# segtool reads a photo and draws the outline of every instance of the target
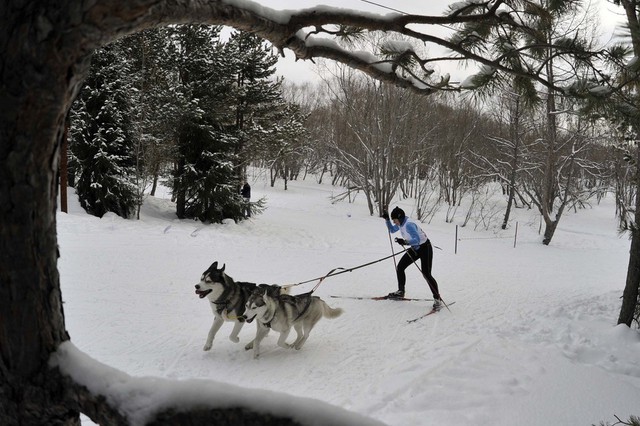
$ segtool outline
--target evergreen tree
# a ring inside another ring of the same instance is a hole
[[[254,158],[252,154],[259,143],[270,139],[274,131],[274,115],[287,107],[282,95],[281,81],[273,78],[277,56],[272,53],[271,49],[261,38],[249,33],[238,31],[233,33],[224,47],[224,55],[228,61],[228,69],[232,73],[234,93],[235,129],[238,140],[234,152],[238,155],[237,176],[240,181],[244,178],[246,167]]]
[[[101,217],[108,212],[113,212],[125,218],[129,217],[135,207],[135,188],[132,182],[135,171],[135,163],[133,155],[133,127],[129,97],[131,90],[127,63],[120,54],[120,48],[116,43],[94,52],[90,74],[81,93],[71,110],[70,145],[77,180],[76,189],[81,205],[88,213]]]
[[[173,36],[179,79],[178,87],[189,107],[184,109],[177,126],[177,154],[173,185],[178,217],[192,217],[205,221],[220,222],[223,218],[244,219],[239,187],[246,174],[246,167],[266,144],[282,140],[281,129],[290,126],[291,117],[284,117],[283,112],[290,111],[282,96],[281,81],[273,79],[277,58],[260,38],[248,33],[234,32],[226,43],[220,41],[220,28],[201,26],[177,27]],[[264,206],[264,199],[251,203],[252,214],[258,213]],[[301,126],[298,116],[294,115],[297,126]]]
[[[287,180],[296,177],[302,165],[301,159],[307,137],[303,124],[305,118],[299,107],[286,101],[283,95],[282,80],[273,78],[277,56],[273,54],[270,47],[261,39],[253,34],[242,32],[234,32],[225,46],[226,56],[235,60],[229,69],[234,69],[236,94],[235,106],[238,141],[236,151],[238,158],[237,175],[240,180],[244,177],[246,166],[256,159],[268,160],[272,173],[271,186],[278,177],[283,177],[287,189]]]
[[[179,90],[190,107],[183,110],[177,128],[177,156],[173,185],[177,206],[177,215],[181,218],[197,218],[203,221],[220,222],[225,218],[242,219],[242,199],[239,193],[239,180],[234,171],[237,160],[236,150],[237,140],[234,130],[235,117],[231,107],[233,99],[233,83],[223,51],[224,47],[219,38],[220,27],[190,25],[176,28],[173,39],[177,58],[179,81]]]
[[[261,154],[262,158],[268,160],[270,167],[270,185],[273,187],[277,178],[282,178],[284,182],[284,190],[288,189],[287,182],[296,178],[309,151],[308,145],[309,134],[303,124],[306,119],[299,106],[289,102],[282,108],[276,110],[272,113],[273,123],[263,145],[265,149]]]
[[[132,90],[130,94],[130,103],[134,105],[132,117],[135,123],[134,141],[136,169],[135,180],[137,193],[136,198],[138,212],[147,191],[153,196],[155,192],[163,164],[171,162],[174,150],[175,130],[178,117],[188,106],[180,92],[175,90],[175,67],[170,52],[170,30],[166,28],[153,28],[127,37],[120,42],[122,50],[130,65]]]
[[[221,132],[217,132],[209,126],[192,122],[186,122],[180,130],[180,138],[178,142],[178,155],[181,162],[179,181],[184,184],[181,188],[181,194],[184,198],[182,217],[191,218],[196,218],[202,221],[220,222],[225,218],[239,219],[243,217],[237,183],[233,178],[233,163],[228,161],[228,153],[232,150],[236,140]]]
[[[78,191],[84,207],[97,216],[111,210],[126,218],[141,206],[145,192],[153,180],[155,186],[163,163],[174,162],[173,172],[169,182],[172,187],[178,217],[218,222],[225,218],[244,219],[239,189],[241,182],[246,179],[246,166],[260,153],[278,151],[279,164],[294,177],[298,169],[289,148],[283,157],[282,146],[292,147],[301,144],[301,118],[283,99],[280,80],[273,79],[277,58],[261,39],[248,33],[234,32],[226,43],[220,40],[221,27],[188,25],[146,31],[126,38],[97,53],[91,77],[73,112],[72,153],[78,176]],[[258,213],[264,206],[264,199],[251,203],[252,213]]]

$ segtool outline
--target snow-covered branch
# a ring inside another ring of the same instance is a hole
[[[222,0],[203,2],[184,0],[170,2],[155,0],[140,0],[123,3],[117,0],[102,1],[88,15],[95,18],[95,26],[99,27],[103,14],[108,13],[121,20],[116,38],[148,27],[189,22],[229,26],[253,33],[269,41],[284,55],[286,49],[291,50],[297,59],[306,60],[325,58],[342,63],[359,70],[376,79],[424,94],[429,94],[442,89],[457,90],[461,87],[450,84],[447,76],[434,76],[424,65],[435,58],[418,56],[415,52],[407,50],[392,59],[380,57],[379,53],[354,51],[341,47],[338,41],[346,32],[337,29],[349,27],[372,32],[377,31],[400,34],[421,44],[442,46],[459,56],[449,58],[458,62],[461,56],[494,70],[515,75],[528,77],[547,87],[560,90],[533,70],[520,66],[515,66],[501,57],[492,57],[489,53],[479,54],[477,49],[429,33],[433,26],[448,25],[465,25],[478,23],[525,32],[530,30],[522,19],[515,19],[517,11],[508,9],[502,2],[474,2],[469,11],[465,5],[453,9],[448,15],[432,16],[393,13],[382,15],[352,10],[320,6],[306,9],[278,11],[247,0]],[[422,76],[403,63],[401,56],[412,56],[420,66]],[[86,46],[91,48],[104,43],[112,34],[93,31],[95,46]],[[569,46],[554,46],[559,54],[572,54]]]

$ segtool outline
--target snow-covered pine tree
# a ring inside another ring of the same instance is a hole
[[[256,160],[267,160],[272,170],[276,171],[272,181],[278,177],[283,177],[286,186],[287,179],[297,175],[301,167],[301,162],[296,160],[302,156],[304,150],[302,145],[305,141],[304,118],[299,107],[288,102],[283,98],[282,79],[273,79],[277,57],[263,40],[250,33],[238,31],[233,33],[225,47],[226,57],[233,59],[236,88],[236,125],[238,143],[236,147],[239,163],[237,169],[238,178],[243,179],[247,165]]]
[[[242,198],[238,195],[240,184],[246,177],[246,167],[256,156],[260,147],[278,138],[283,126],[276,121],[288,107],[282,96],[281,81],[273,79],[277,58],[262,40],[249,33],[233,32],[227,42],[220,41],[220,28],[197,26],[176,27],[174,36],[180,89],[191,108],[184,110],[177,128],[177,157],[173,183],[179,217],[191,217],[206,221],[219,222],[225,218],[243,220]],[[264,200],[252,201],[252,214],[258,213],[263,207]],[[284,117],[288,123],[292,117]]]
[[[128,63],[121,53],[119,45],[115,43],[98,50],[93,54],[90,74],[82,91],[72,107],[69,144],[77,181],[75,186],[81,205],[88,213],[101,217],[108,212],[113,212],[126,219],[132,214],[135,204],[135,188],[133,182],[135,170],[135,162],[133,154],[133,128],[129,98],[131,83],[129,79]]]
[[[174,132],[176,120],[182,110],[188,107],[181,97],[174,89],[175,77],[175,68],[171,56],[167,54],[170,42],[169,29],[163,27],[150,29],[125,38],[120,42],[123,52],[129,59],[133,89],[130,93],[131,104],[135,106],[132,110],[132,118],[135,123],[134,141],[136,168],[135,178],[136,190],[136,204],[138,213],[146,192],[154,196],[163,164],[169,163],[174,149]]]
[[[269,137],[274,130],[273,114],[286,106],[282,96],[281,81],[273,78],[277,56],[273,54],[271,48],[260,38],[247,32],[235,31],[231,35],[224,47],[224,54],[228,62],[228,67],[234,80],[234,103],[232,107],[235,112],[235,122],[234,126],[238,141],[234,151],[238,157],[236,172],[239,180],[244,180],[246,167],[255,157],[255,145],[259,144]]]
[[[273,78],[277,58],[262,40],[248,33],[234,32],[226,43],[220,40],[221,27],[192,25],[149,30],[124,39],[97,53],[87,89],[73,110],[72,149],[83,204],[88,211],[100,216],[109,210],[126,217],[135,212],[151,182],[156,182],[163,162],[174,161],[174,169],[171,179],[178,217],[218,222],[225,218],[244,219],[239,187],[246,176],[246,166],[259,155],[277,150],[279,163],[294,176],[299,168],[289,161],[283,163],[283,153],[290,160],[291,149],[281,149],[298,145],[302,133],[301,118],[282,97],[281,81]],[[264,200],[253,200],[251,207],[254,215],[264,207]],[[90,171],[94,163],[103,165],[100,173]],[[127,191],[110,187],[117,183],[123,184]],[[100,120],[110,120],[111,126],[100,124]],[[126,170],[113,167],[126,164]],[[99,162],[88,161],[97,156]]]
[[[296,178],[303,165],[304,160],[308,154],[308,132],[303,124],[306,118],[298,105],[290,103],[281,108],[274,111],[272,130],[269,134],[269,138],[265,138],[263,158],[268,161],[270,168],[270,185],[273,187],[278,177],[284,180],[284,190],[288,189],[287,182]]]
[[[234,127],[235,122],[233,86],[235,82],[230,72],[220,39],[220,27],[190,25],[175,27],[173,37],[177,66],[179,91],[188,103],[188,108],[183,109],[176,128],[177,134],[176,166],[174,171],[173,188],[176,200],[177,215],[181,218],[196,218],[203,221],[220,222],[225,218],[242,219],[242,199],[239,194],[239,180],[235,172],[237,161],[236,149],[237,139]]]

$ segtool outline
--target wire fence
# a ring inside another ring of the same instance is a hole
[[[518,227],[518,221],[515,224],[515,230],[513,235],[507,236],[483,237],[459,238],[459,225],[456,225],[455,234],[455,246],[454,253],[457,254],[458,248],[458,242],[465,240],[487,240],[492,239],[513,239],[513,246],[515,249],[517,245]]]

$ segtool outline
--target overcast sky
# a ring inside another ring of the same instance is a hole
[[[422,0],[255,0],[256,2],[277,10],[299,9],[323,5],[383,14],[391,13],[395,9],[407,13],[413,14],[434,15],[443,15],[448,5],[454,3],[454,0],[432,0],[428,1]],[[278,74],[283,76],[288,80],[298,83],[319,81],[320,79],[311,61],[296,61],[292,52],[285,49],[285,58],[280,59],[278,65]],[[613,5],[607,0],[592,0],[592,5],[600,11],[603,42],[611,41],[616,22],[624,21],[622,14],[622,8]],[[450,73],[453,81],[461,81],[474,72],[467,68],[463,68],[452,65],[447,68],[442,67],[441,71]],[[440,27],[433,30],[445,35],[448,29]]]

